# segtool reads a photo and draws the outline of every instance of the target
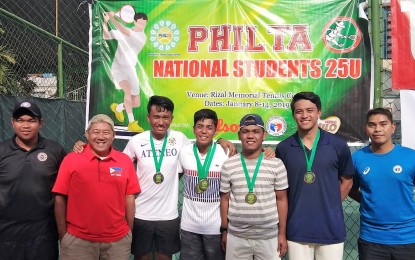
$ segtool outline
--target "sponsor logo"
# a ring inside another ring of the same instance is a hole
[[[178,29],[176,24],[170,21],[162,20],[153,25],[150,31],[150,40],[154,48],[158,49],[160,51],[167,51],[172,49],[176,47],[178,42],[180,38],[180,32]]]
[[[283,117],[277,116],[273,116],[267,120],[266,125],[266,130],[270,135],[275,136],[280,136],[285,133],[287,128],[287,124]]]
[[[363,172],[363,175],[365,175],[369,173],[370,171],[370,167],[366,167]]]
[[[325,119],[319,119],[318,122],[318,126],[322,129],[333,134],[335,134],[339,129],[341,125],[341,122],[339,118],[335,116],[331,116]]]
[[[37,159],[42,162],[46,161],[48,157],[46,153],[42,152],[40,152],[39,154],[38,152]]]
[[[225,123],[223,119],[220,118],[218,119],[217,132],[233,132],[235,133],[239,131],[239,124],[229,124]]]

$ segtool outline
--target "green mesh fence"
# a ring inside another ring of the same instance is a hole
[[[38,103],[44,115],[45,124],[41,131],[45,137],[59,141],[69,152],[75,140],[82,140],[84,131],[86,91],[88,71],[88,56],[87,52],[89,20],[87,1],[38,1],[8,0],[0,2],[0,114],[1,118],[0,133],[0,142],[13,135],[10,123],[10,115],[15,101],[24,96],[28,96]],[[373,44],[380,47],[380,53],[376,53],[375,57],[380,57],[381,68],[376,72],[380,77],[380,84],[374,88],[380,102],[376,103],[391,109],[398,127],[394,138],[397,143],[401,142],[400,125],[400,106],[399,91],[392,90],[391,73],[392,68],[391,61],[390,16],[389,1],[385,0],[376,1],[371,0],[367,11],[371,24],[378,24],[380,28],[380,33],[371,35]],[[347,236],[344,259],[358,259],[357,248],[357,240],[359,236],[359,204],[347,198],[343,203]],[[117,149],[122,150],[126,144],[126,140],[116,140],[114,144]],[[371,8],[379,8],[379,17],[371,17]],[[352,153],[361,147],[351,147]],[[178,205],[180,212],[182,205],[180,199]],[[181,182],[179,193],[182,193],[183,186]]]

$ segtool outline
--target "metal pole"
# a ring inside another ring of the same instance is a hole
[[[63,68],[63,45],[61,40],[59,43],[58,41],[58,82],[59,96],[60,98],[64,98],[64,93]]]
[[[55,36],[58,37],[58,18],[59,14],[58,16],[59,6],[59,0],[56,0],[55,4],[56,8],[55,13]]]
[[[372,45],[373,50],[374,64],[373,68],[374,70],[374,107],[383,107],[382,96],[382,91],[383,93],[381,81],[382,75],[381,76],[382,71],[381,48],[381,38],[380,40],[381,35],[380,24],[382,15],[380,11],[381,9],[381,0],[370,0],[371,19]]]

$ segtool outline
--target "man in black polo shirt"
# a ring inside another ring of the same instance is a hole
[[[58,260],[58,237],[53,209],[53,196],[51,191],[55,181],[60,164],[65,154],[64,149],[58,144],[40,136],[39,131],[43,123],[40,110],[34,102],[24,101],[15,105],[12,116],[11,122],[15,134],[12,138],[0,143],[0,260],[30,260],[34,259],[51,260]]]

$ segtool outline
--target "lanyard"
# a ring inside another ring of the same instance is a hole
[[[320,137],[320,129],[318,129],[315,139],[313,143],[312,150],[311,149],[310,159],[307,154],[306,149],[302,140],[300,136],[298,136],[300,141],[301,146],[304,152],[307,166],[307,172],[311,172],[312,170],[312,166],[314,159],[318,142]]]
[[[151,132],[150,134],[150,142],[153,155],[154,162],[157,174],[158,173],[160,173],[161,166],[164,155],[164,152],[166,147],[168,136],[167,132],[164,138],[162,149],[160,154],[160,158],[158,161],[156,151],[154,144],[153,138]]]
[[[263,158],[263,153],[261,152],[258,158],[255,169],[253,175],[252,179],[250,179],[248,172],[243,154],[241,152],[241,161],[243,168],[249,191],[252,194],[256,179],[259,169],[261,163]]]
[[[212,162],[213,157],[216,149],[216,144],[214,141],[213,144],[209,146],[208,152],[207,152],[205,161],[203,165],[202,165],[199,157],[198,155],[196,142],[193,146],[193,149],[194,155],[196,159],[197,163],[198,174],[198,178],[199,180],[204,179],[207,177],[210,166]]]

